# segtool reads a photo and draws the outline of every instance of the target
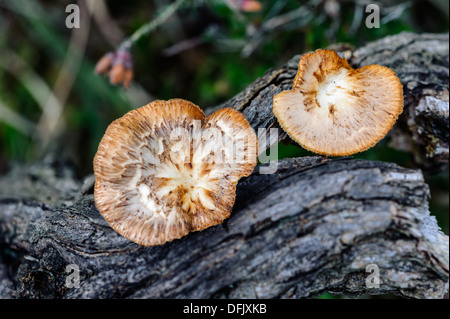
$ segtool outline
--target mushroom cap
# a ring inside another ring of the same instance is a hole
[[[173,99],[168,101],[155,101],[145,106],[129,112],[109,125],[94,158],[95,188],[94,193],[96,206],[109,225],[124,237],[144,246],[159,245],[185,235],[192,231],[198,231],[220,223],[229,216],[235,200],[236,184],[240,178],[251,174],[257,162],[257,136],[242,113],[230,108],[221,109],[207,117],[197,105],[181,99]]]
[[[358,69],[354,69],[334,51],[320,49],[315,52],[303,55],[300,60],[297,74],[294,80],[292,90],[282,92],[274,96],[273,103],[273,111],[281,126],[290,136],[294,140],[305,148],[313,152],[325,155],[338,156],[349,155],[364,151],[373,146],[385,136],[395,123],[403,108],[403,86],[392,69],[378,65],[365,66]]]

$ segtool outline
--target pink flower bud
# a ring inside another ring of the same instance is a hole
[[[117,64],[113,65],[109,74],[110,83],[115,85],[120,83],[123,81],[125,73],[125,68],[123,64]]]
[[[124,88],[129,88],[130,85],[132,81],[134,75],[133,73],[133,69],[126,69],[125,72],[123,80],[123,84]]]
[[[112,64],[114,57],[114,53],[110,52],[106,54],[97,62],[97,63],[95,67],[95,73],[98,74],[107,73],[109,70]]]
[[[239,9],[244,12],[257,12],[261,10],[262,9],[262,5],[259,1],[253,0],[241,0],[240,3]]]

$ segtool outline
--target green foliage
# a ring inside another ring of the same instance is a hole
[[[379,28],[369,29],[364,26],[365,12],[359,24],[355,23],[358,11],[356,2],[342,2],[337,13],[327,7],[325,1],[296,1],[292,0],[262,1],[262,10],[258,12],[241,12],[231,9],[226,0],[209,1],[185,1],[176,14],[164,21],[152,32],[139,38],[132,50],[135,67],[135,81],[154,98],[165,99],[179,97],[191,100],[204,108],[219,104],[238,93],[268,69],[277,67],[295,54],[326,46],[335,42],[347,42],[357,46],[378,38],[406,30],[411,31],[424,30],[447,31],[448,27],[440,23],[449,17],[435,8],[433,2],[428,3],[434,19],[425,19],[429,25],[423,25],[414,14],[420,4],[413,1],[407,3],[399,15]],[[20,1],[1,1],[0,19],[7,22],[0,26],[4,39],[0,44],[1,52],[15,51],[27,64],[51,89],[58,76],[70,43],[71,30],[65,28],[65,4],[53,1],[24,2]],[[82,165],[88,165],[105,128],[110,122],[130,109],[142,105],[133,105],[133,99],[121,88],[110,85],[105,77],[96,76],[93,72],[94,63],[105,53],[114,49],[103,34],[107,26],[97,25],[91,18],[90,29],[90,38],[83,55],[83,59],[64,107],[63,122],[71,132],[78,132],[87,141],[82,141],[83,149],[88,144],[89,153]],[[169,1],[151,2],[136,0],[126,4],[118,2],[107,3],[113,23],[129,36],[141,26],[162,14]],[[40,119],[43,105],[39,105],[21,82],[20,75],[7,72],[0,67],[0,100],[13,110],[37,124]],[[12,125],[0,122],[1,160],[6,161],[10,159],[22,160],[33,159],[41,153],[35,144],[36,137],[26,137]],[[162,55],[164,50],[178,43],[201,38],[201,43],[171,56]],[[371,158],[389,160],[389,151],[386,155],[370,153]],[[392,10],[395,6],[391,4],[382,12]],[[301,150],[292,153],[302,154]]]

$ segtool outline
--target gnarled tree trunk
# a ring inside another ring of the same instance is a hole
[[[330,159],[318,156],[279,160],[275,174],[261,174],[261,167],[257,167],[252,175],[238,183],[236,203],[230,218],[222,224],[160,246],[144,247],[130,242],[111,229],[95,208],[92,190],[93,176],[88,177],[84,183],[77,181],[71,169],[50,157],[31,166],[16,165],[0,181],[0,298],[114,298],[295,298],[312,297],[325,292],[350,295],[391,293],[414,298],[442,298],[448,289],[449,237],[442,233],[428,208],[429,190],[419,169],[404,168],[390,163],[356,160],[349,158]],[[403,148],[409,147],[424,169],[440,169],[448,163],[448,35],[417,35],[405,33],[375,42],[357,50],[343,52],[354,66],[377,63],[393,67],[405,86],[405,111],[396,129],[406,137],[395,142]],[[277,127],[271,109],[273,95],[290,87],[296,72],[297,56],[283,67],[269,72],[223,106],[231,106],[243,112],[255,129]],[[267,146],[287,138],[281,133],[276,141],[270,141]]]

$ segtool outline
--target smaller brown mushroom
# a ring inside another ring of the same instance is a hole
[[[222,222],[229,217],[235,200],[236,184],[241,177],[250,175],[256,165],[258,144],[256,134],[242,113],[230,108],[224,108],[207,117],[197,105],[181,99],[174,99],[167,101],[156,101],[128,113],[110,124],[100,144],[94,160],[95,188],[94,192],[96,207],[111,227],[123,236],[139,244],[147,246],[160,245],[186,235],[192,231],[199,231]]]
[[[354,69],[334,51],[320,49],[315,52],[303,55],[300,60],[297,74],[294,81],[292,90],[282,92],[274,96],[273,103],[273,111],[283,129],[289,134],[291,138],[305,148],[313,152],[325,155],[338,156],[349,155],[366,150],[380,141],[390,130],[403,110],[403,86],[392,69],[378,65],[370,65]]]

